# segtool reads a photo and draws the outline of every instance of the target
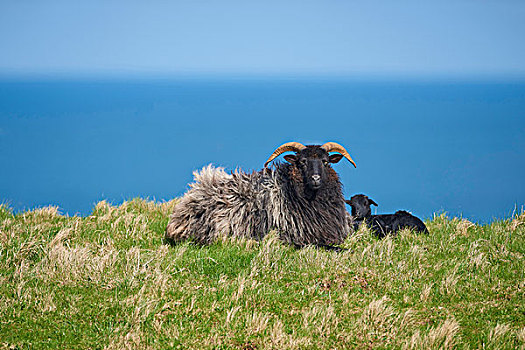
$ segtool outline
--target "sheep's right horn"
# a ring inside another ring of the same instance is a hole
[[[350,156],[349,154],[344,147],[337,143],[333,142],[327,142],[320,147],[324,149],[328,152],[337,152],[344,156],[347,160],[349,160],[356,168],[356,164]]]
[[[264,165],[265,169],[269,163],[274,159],[280,155],[285,152],[286,152],[290,151],[299,152],[307,147],[301,144],[302,143],[294,142],[289,142],[284,144],[277,148],[265,163]]]

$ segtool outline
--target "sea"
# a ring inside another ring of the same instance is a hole
[[[63,215],[89,215],[98,201],[105,200],[115,205],[137,197],[163,202],[184,195],[193,179],[193,172],[209,164],[231,171],[238,169],[249,171],[259,170],[276,147],[290,140],[313,145],[331,141],[343,144],[357,164],[357,169],[344,159],[333,166],[339,174],[346,198],[359,193],[366,194],[379,204],[374,213],[391,213],[399,209],[407,210],[424,219],[443,214],[482,223],[509,218],[522,212],[525,204],[525,81],[501,80],[496,81],[440,79],[383,79],[254,77],[109,78],[25,78],[0,78],[0,201],[16,213],[49,205],[57,206]]]

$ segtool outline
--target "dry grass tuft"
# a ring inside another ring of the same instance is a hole
[[[322,337],[326,337],[334,334],[337,328],[338,324],[338,318],[333,307],[329,305],[330,306],[324,306],[316,305],[311,308],[302,311],[303,328],[312,330],[314,335],[315,334]]]
[[[364,310],[359,321],[361,325],[363,330],[367,331],[370,333],[379,333],[383,332],[388,329],[392,325],[394,316],[395,317],[396,313],[393,308],[387,305],[389,299],[385,295],[381,299],[375,300],[370,303]]]
[[[522,213],[514,218],[511,222],[510,227],[512,232],[516,231],[520,225],[522,228],[525,223],[525,211],[522,211]]]
[[[302,349],[307,347],[311,347],[312,342],[310,338],[306,337],[294,336],[294,334],[287,334],[284,330],[284,326],[281,320],[277,318],[274,322],[272,327],[269,332],[269,337],[270,343],[266,345],[268,348],[279,349]]]
[[[110,213],[117,209],[117,208],[111,205],[111,204],[104,200],[102,200],[96,204],[94,209],[94,213],[101,214],[103,215],[107,213]]]
[[[488,339],[488,345],[492,348],[497,349],[502,347],[509,342],[511,335],[511,329],[508,325],[504,324],[497,324],[496,327],[491,330]]]
[[[520,343],[520,348],[524,349],[525,347],[525,326],[523,327],[517,331],[517,338]]]
[[[66,239],[71,235],[72,228],[67,228],[60,230],[57,234],[49,243],[47,247],[52,248],[58,245],[59,244],[63,244]]]
[[[109,350],[113,350],[113,349],[117,350],[124,349],[128,350],[139,349],[148,349],[152,348],[143,343],[144,334],[140,329],[140,327],[136,327],[125,333],[127,334],[119,335],[115,338],[111,339],[110,342],[104,349]]]
[[[456,349],[460,344],[460,338],[458,334],[460,330],[459,324],[453,319],[448,319],[439,326],[430,329],[430,331],[425,335],[421,335],[420,331],[416,331],[411,338],[409,342],[404,345],[404,349]]]
[[[353,245],[364,240],[368,239],[372,234],[372,233],[369,227],[364,223],[362,223],[359,227],[357,231],[356,231],[351,235],[349,237],[347,241]]]
[[[110,271],[114,270],[119,254],[115,249],[103,247],[98,248],[91,245],[87,245],[79,247],[67,247],[60,243],[57,243],[50,248],[47,254],[35,268],[35,272],[39,278],[46,282],[56,281],[62,285],[77,285],[83,283],[95,283],[108,288],[113,287]]]
[[[431,300],[432,294],[433,283],[429,283],[429,284],[424,285],[421,291],[420,298],[421,301],[426,302]]]
[[[271,316],[268,314],[262,313],[255,311],[252,314],[248,313],[246,319],[246,324],[248,328],[249,335],[257,334],[261,334],[267,330]]]
[[[476,227],[476,225],[468,220],[466,219],[461,219],[456,225],[456,235],[463,236],[467,236],[468,234],[469,229]]]
[[[59,217],[61,216],[58,206],[47,206],[49,207],[44,207],[35,209],[24,214],[24,216],[28,217],[32,217],[45,220],[54,218]]]
[[[444,295],[455,295],[456,293],[456,288],[455,288],[459,279],[459,276],[453,271],[449,274],[448,274],[442,279],[440,289],[440,293]]]
[[[385,295],[383,298],[373,301],[364,309],[360,318],[358,321],[359,328],[362,333],[363,341],[369,343],[386,341],[391,333],[396,314],[393,308],[387,305],[388,299]]]
[[[277,232],[273,231],[268,234],[260,244],[259,251],[252,261],[251,264],[250,278],[254,278],[258,276],[262,273],[268,273],[268,271],[274,270],[279,268],[279,263],[282,258],[284,253],[283,248],[283,244],[280,240]]]

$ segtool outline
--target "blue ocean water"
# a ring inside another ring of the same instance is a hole
[[[146,80],[145,79],[95,80],[0,80],[0,201],[5,202],[17,212],[45,205],[58,205],[63,213],[88,215],[98,200],[105,199],[115,204],[137,196],[163,201],[182,195],[192,180],[192,172],[210,163],[232,170],[238,167],[247,170],[260,169],[267,158],[277,146],[288,141],[298,141],[306,144],[337,141],[346,147],[358,165],[356,170],[345,160],[334,166],[341,176],[346,197],[360,192],[367,194],[378,203],[377,213],[387,213],[404,208],[425,219],[442,212],[480,222],[509,217],[525,205],[525,82],[398,81],[326,79],[200,79]]]

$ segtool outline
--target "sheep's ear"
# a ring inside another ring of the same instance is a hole
[[[378,206],[378,204],[373,200],[369,198],[368,199],[369,206],[371,203],[371,205]]]
[[[339,154],[333,154],[329,156],[329,162],[332,163],[338,163],[343,157],[343,155]]]
[[[292,164],[296,162],[297,158],[295,155],[291,154],[287,155],[285,155],[284,158],[287,162],[292,163]]]

